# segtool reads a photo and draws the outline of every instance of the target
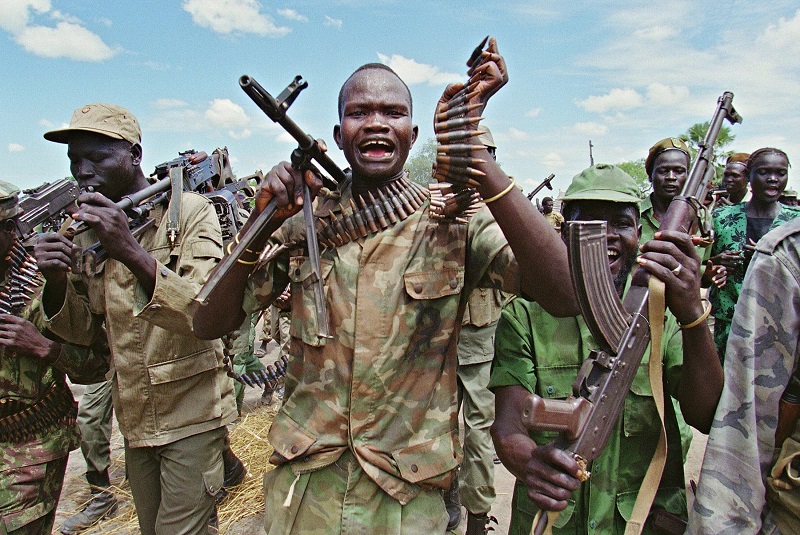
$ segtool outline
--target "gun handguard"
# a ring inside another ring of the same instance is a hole
[[[16,222],[18,237],[24,241],[30,237],[37,226],[62,215],[68,207],[73,206],[77,209],[75,202],[79,194],[78,184],[68,179],[62,179],[51,183],[46,183],[36,188],[24,191],[25,195],[20,199],[19,203],[22,213],[17,217]]]

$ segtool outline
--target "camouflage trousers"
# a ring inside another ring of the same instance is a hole
[[[48,462],[20,467],[0,468],[0,535],[50,535],[55,518],[56,508],[61,492],[68,459],[68,454]]]
[[[266,500],[265,529],[268,535],[290,534],[319,535],[415,535],[425,533],[444,534],[448,519],[440,489],[424,489],[410,502],[404,506],[389,496],[366,475],[353,455],[348,451],[334,464],[313,472],[298,475],[294,474],[290,465],[279,466],[263,476]]]

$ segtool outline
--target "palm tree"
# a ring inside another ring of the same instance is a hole
[[[721,181],[724,170],[726,160],[735,151],[727,149],[731,143],[735,140],[735,135],[731,133],[730,127],[726,126],[722,126],[713,147],[714,153],[713,163],[715,168],[715,174],[714,185],[717,186]],[[710,122],[697,123],[693,125],[683,134],[680,137],[685,141],[690,152],[691,159],[693,162],[699,151],[699,146],[704,140],[710,126]]]

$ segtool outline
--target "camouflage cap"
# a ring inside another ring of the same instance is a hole
[[[578,200],[610,201],[614,202],[638,204],[641,200],[640,188],[631,176],[618,167],[607,164],[597,164],[586,169],[574,177],[562,199],[563,203]]]
[[[45,139],[59,143],[68,143],[73,132],[82,131],[98,133],[112,138],[126,140],[133,144],[141,143],[141,128],[135,116],[124,108],[113,104],[99,103],[92,103],[75,110],[73,114],[68,127],[47,132],[44,135]]]
[[[645,163],[645,168],[648,178],[652,173],[656,157],[667,150],[680,150],[690,157],[688,148],[682,139],[674,137],[670,137],[662,140],[657,143],[650,148]]]
[[[726,161],[726,165],[733,163],[740,163],[746,166],[748,160],[751,154],[747,153],[734,153],[729,156]]]
[[[21,212],[18,202],[18,199],[20,190],[12,184],[2,181],[0,181],[0,220],[6,220],[16,216]]]
[[[785,189],[781,195],[782,197],[791,198],[797,198],[798,196],[798,192],[792,189]]]
[[[480,141],[484,146],[493,148],[497,148],[492,136],[491,132],[488,127],[487,127],[479,123],[477,130],[482,133],[478,137],[478,141]]]

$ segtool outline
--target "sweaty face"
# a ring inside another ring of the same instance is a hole
[[[342,150],[353,171],[354,178],[381,182],[400,176],[417,135],[417,127],[412,124],[410,95],[401,81],[393,73],[380,69],[367,69],[357,73],[347,81],[343,92],[344,102],[340,124],[334,128],[334,138],[338,146]]]
[[[733,193],[745,190],[747,186],[747,176],[745,164],[738,162],[733,162],[726,165],[723,176],[722,185],[729,193]]]
[[[115,202],[125,195],[131,192],[131,188],[134,184],[135,175],[134,171],[139,162],[139,156],[135,154],[134,147],[129,142],[122,140],[116,140],[102,135],[89,132],[77,132],[71,135],[68,145],[68,157],[70,161],[70,171],[81,189],[86,189],[90,187]]]
[[[569,215],[572,220],[581,221],[605,221],[607,225],[607,251],[609,266],[617,291],[621,294],[636,258],[639,244],[638,213],[637,209],[631,204],[605,201],[571,201],[569,208]]]
[[[680,150],[667,150],[658,155],[654,161],[653,170],[650,177],[652,182],[654,195],[668,202],[677,195],[679,194],[687,178],[689,161],[688,155]]]
[[[750,181],[753,199],[761,203],[772,203],[777,202],[779,197],[786,187],[788,179],[788,168],[789,164],[787,159],[783,154],[769,152],[759,156],[750,166]]]

